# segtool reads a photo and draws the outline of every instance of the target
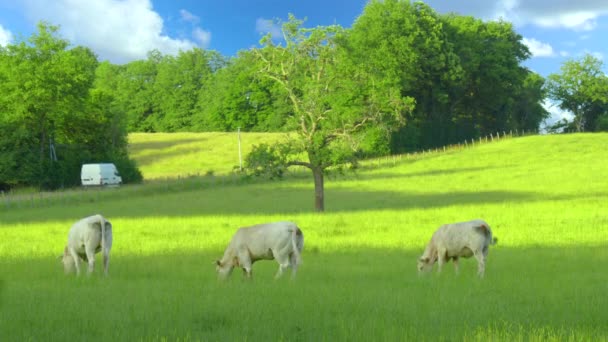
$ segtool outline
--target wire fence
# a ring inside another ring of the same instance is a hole
[[[445,145],[440,147],[425,149],[418,151],[401,154],[397,154],[381,157],[368,159],[362,162],[362,165],[372,167],[383,167],[389,165],[396,165],[403,160],[412,160],[427,156],[443,153],[461,150],[476,146],[483,144],[491,143],[495,141],[511,138],[535,135],[539,135],[539,131],[526,130],[520,131],[516,130],[512,130],[508,132],[504,131],[500,132],[492,133],[488,135],[474,139],[465,140],[455,144]]]
[[[63,189],[55,191],[0,191],[0,212],[8,210],[24,208],[40,208],[78,203],[92,203],[123,198],[128,198],[135,195],[151,195],[164,194],[172,192],[187,191],[265,182],[265,180],[257,180],[247,176],[237,171],[225,175],[203,174],[194,174],[178,176],[174,178],[161,179],[146,181],[142,184],[122,185],[117,192],[118,186],[98,186]],[[456,151],[515,137],[538,135],[536,131],[516,131],[498,132],[486,136],[436,148],[363,160],[360,164],[362,168],[378,168],[397,165],[405,161],[410,161],[434,155]],[[293,167],[288,170],[288,177],[301,178],[310,177],[310,170],[304,167]]]

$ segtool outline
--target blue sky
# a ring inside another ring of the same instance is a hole
[[[61,26],[61,35],[74,44],[87,46],[97,53],[101,60],[109,60],[114,63],[122,63],[145,58],[148,51],[157,49],[166,54],[174,54],[178,51],[196,47],[215,50],[227,56],[235,55],[238,50],[256,46],[262,34],[278,28],[268,25],[268,20],[275,18],[286,19],[289,12],[300,18],[307,18],[306,26],[338,24],[348,28],[362,12],[368,0],[175,0],[171,1],[149,0],[0,0],[0,45],[6,45],[21,37],[28,37],[34,32],[36,23],[42,19]],[[533,55],[524,65],[544,76],[559,72],[560,65],[568,58],[579,58],[586,52],[604,60],[608,55],[608,13],[608,0],[451,0],[426,0],[439,13],[455,12],[488,20],[502,19],[514,23],[517,32],[523,36]]]

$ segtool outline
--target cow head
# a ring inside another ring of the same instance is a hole
[[[430,257],[424,256],[423,256],[418,259],[417,266],[417,268],[419,273],[426,272],[430,271],[432,268],[434,262],[432,261]]]
[[[68,250],[68,249],[67,245],[64,249],[64,253],[59,258],[61,259],[61,263],[63,264],[65,274],[67,274],[71,273],[75,271],[75,262]]]
[[[232,272],[234,265],[230,262],[222,262],[221,260],[217,260],[215,263],[216,267],[216,272],[217,272],[220,279],[225,279],[229,277]]]

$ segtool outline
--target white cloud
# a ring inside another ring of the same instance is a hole
[[[208,47],[211,40],[211,33],[202,29],[198,27],[194,29],[192,34],[193,34],[194,39],[198,41],[202,47],[206,48],[207,47]]]
[[[12,33],[8,30],[3,28],[1,24],[0,26],[0,46],[5,46],[10,43],[13,39],[13,37]]]
[[[87,46],[97,53],[102,60],[107,59],[114,63],[122,63],[145,58],[150,50],[156,49],[165,54],[175,54],[181,50],[189,50],[198,45],[189,39],[174,39],[163,33],[164,25],[163,20],[158,13],[153,10],[151,0],[90,0],[86,1],[60,0],[49,1],[43,0],[25,0],[25,6],[28,17],[33,21],[45,20],[61,26],[61,34],[75,44]]]
[[[442,13],[455,12],[464,15],[471,15],[485,19],[494,20],[501,18],[520,26],[528,24],[549,28],[563,28],[581,31],[588,31],[596,28],[598,18],[603,15],[608,15],[608,1],[604,0],[520,0],[473,0],[463,1],[425,0],[423,1]]]
[[[577,31],[592,31],[597,25],[597,21],[598,13],[590,12],[574,12],[572,13],[566,13],[550,16],[543,16],[532,18],[532,21],[540,27],[553,28],[565,28]]]
[[[555,56],[552,46],[550,44],[541,42],[533,38],[523,38],[522,42],[528,47],[533,57],[551,57]]]
[[[550,100],[546,100],[543,102],[543,106],[551,115],[544,122],[545,128],[553,125],[559,121],[565,119],[570,122],[574,119],[574,115],[569,111],[565,111],[559,108],[558,104]]]
[[[256,32],[264,34],[270,33],[273,39],[281,39],[283,37],[280,25],[269,19],[259,18],[256,21]]]
[[[184,9],[181,9],[180,12],[181,19],[187,22],[196,23],[198,23],[200,20],[201,19],[197,16]]]

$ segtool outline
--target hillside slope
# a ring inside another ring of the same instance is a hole
[[[236,132],[228,133],[129,133],[129,154],[136,161],[146,180],[181,177],[191,175],[220,174],[226,174],[232,171],[234,167],[239,167],[239,140]],[[242,159],[244,159],[254,145],[264,143],[274,143],[285,135],[277,133],[240,133]]]

